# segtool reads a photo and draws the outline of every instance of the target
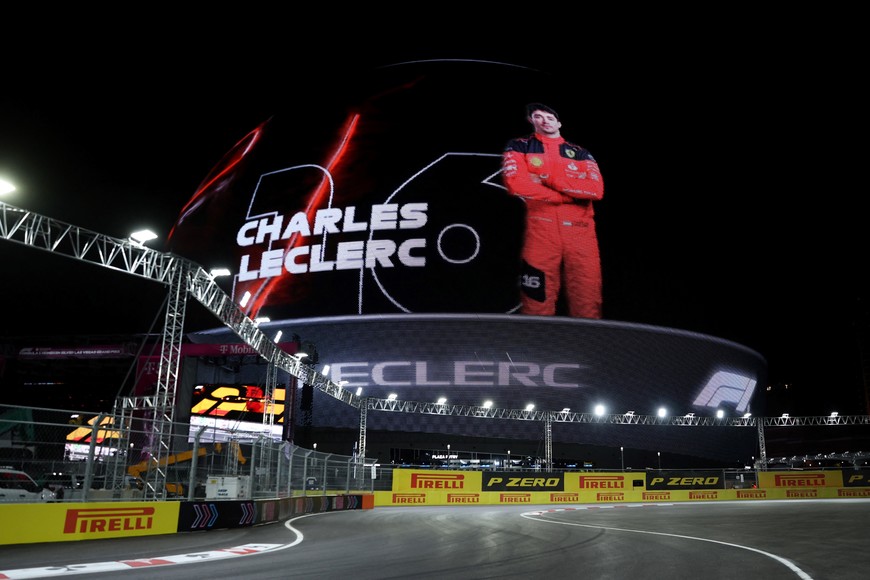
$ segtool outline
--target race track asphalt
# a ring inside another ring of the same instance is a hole
[[[420,579],[561,578],[622,579],[646,578],[689,579],[867,579],[870,575],[870,499],[838,499],[834,500],[782,500],[737,502],[540,506],[395,507],[307,515],[285,522],[249,528],[96,541],[0,546],[0,579],[79,577],[138,579],[224,579],[351,578],[355,580],[406,578]]]

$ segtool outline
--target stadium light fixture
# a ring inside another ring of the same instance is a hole
[[[231,275],[231,271],[227,268],[213,268],[209,273],[212,278],[218,277],[227,276]]]
[[[10,182],[4,179],[0,178],[0,195],[7,194],[15,191],[16,187]]]
[[[395,401],[397,398],[397,394],[393,393],[390,393],[387,398],[390,401]]]
[[[278,342],[282,336],[282,334],[283,334],[281,330],[278,330],[274,338],[274,342]]]
[[[258,317],[254,319],[255,324],[258,325],[262,323],[269,322],[270,322],[270,318],[268,317]]]
[[[363,391],[362,388],[363,387],[358,387],[356,391],[356,396],[361,396]]]
[[[483,403],[483,408],[488,409],[492,407],[493,406],[493,402],[490,400],[488,400]]]
[[[437,404],[442,405],[446,404],[447,400],[447,398],[445,397],[441,397],[437,399]]]
[[[248,291],[246,291],[243,295],[239,304],[240,304],[241,307],[245,307],[250,299],[252,294]]]
[[[657,415],[662,418],[666,416],[667,415],[667,411],[665,407],[660,407],[658,410]]]
[[[530,403],[526,406],[525,410],[528,412],[532,412],[535,407],[535,405]]]
[[[330,365],[328,364],[327,364],[323,366],[321,372],[322,376],[327,377],[330,369]]]
[[[130,239],[140,245],[144,245],[145,242],[155,239],[158,237],[156,233],[146,229],[144,230],[137,231],[130,234]]]
[[[720,409],[719,408],[716,412],[716,417],[720,419],[724,417],[724,411]]]
[[[594,409],[594,414],[597,416],[602,416],[604,415],[606,410],[604,405],[600,404],[597,404]]]

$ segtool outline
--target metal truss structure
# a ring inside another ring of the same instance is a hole
[[[663,417],[632,414],[602,415],[561,411],[504,409],[478,406],[452,405],[360,397],[325,377],[312,366],[301,363],[301,359],[282,350],[258,328],[258,324],[244,313],[215,282],[214,277],[196,263],[174,255],[153,250],[131,240],[110,237],[0,202],[0,238],[167,285],[169,292],[165,316],[156,395],[148,397],[124,398],[120,400],[121,415],[129,415],[134,410],[146,410],[152,415],[150,452],[155,468],[149,472],[146,493],[165,497],[165,459],[170,453],[184,320],[188,297],[193,297],[271,365],[271,375],[282,369],[300,381],[360,410],[360,432],[358,457],[365,458],[366,417],[368,410],[514,420],[538,421],[544,425],[546,465],[552,465],[552,426],[553,422],[736,427],[754,427],[758,429],[761,461],[766,464],[764,427],[824,425],[870,425],[870,416],[790,417],[750,417],[720,418],[687,416],[681,417]]]

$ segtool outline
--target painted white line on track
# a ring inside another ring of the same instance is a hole
[[[236,547],[167,556],[152,557],[139,559],[64,565],[60,566],[41,567],[7,570],[0,570],[0,580],[20,580],[42,578],[53,578],[73,575],[109,572],[122,572],[137,569],[162,567],[171,565],[192,564],[275,552],[295,546],[302,542],[304,535],[291,524],[301,518],[338,512],[321,512],[310,514],[304,514],[286,521],[283,525],[294,534],[294,541],[284,544],[247,544]]]
[[[521,513],[521,517],[544,523],[580,527],[613,531],[663,536],[706,542],[737,548],[757,553],[771,558],[787,567],[799,578],[803,580],[813,580],[811,576],[787,559],[768,552],[747,546],[700,537],[689,536],[644,530],[637,530],[625,528],[618,528],[599,525],[585,524],[547,519],[542,516],[550,513],[581,510],[590,507],[579,507],[577,508],[560,508]],[[616,505],[598,506],[596,508],[623,507],[643,507],[657,505],[674,505],[672,504],[620,504]]]

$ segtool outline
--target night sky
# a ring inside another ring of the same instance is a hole
[[[721,33],[674,30],[639,36],[617,31],[597,43],[580,36],[564,42],[544,42],[545,30],[535,29],[520,36],[501,31],[470,34],[471,26],[424,35],[409,33],[378,36],[349,26],[320,36],[247,30],[244,38],[233,29],[107,32],[51,36],[60,48],[48,58],[38,58],[19,44],[3,53],[19,55],[0,94],[0,175],[19,186],[4,202],[120,239],[146,226],[164,236],[205,175],[240,138],[318,82],[341,89],[341,79],[350,72],[417,59],[482,59],[521,65],[570,78],[589,118],[564,123],[563,136],[589,148],[599,161],[606,183],[606,198],[596,209],[604,272],[605,317],[701,332],[745,345],[767,358],[776,411],[795,415],[868,414],[858,337],[867,335],[867,238],[862,197],[867,185],[849,183],[843,132],[866,116],[847,47],[827,44],[808,50],[800,35],[772,37],[752,28]],[[162,314],[163,286],[9,242],[0,242],[0,294],[6,307],[1,337],[145,333]],[[219,326],[195,303],[189,314],[189,328]],[[475,131],[474,110],[456,119],[456,131]],[[36,30],[29,46],[47,34]]]

